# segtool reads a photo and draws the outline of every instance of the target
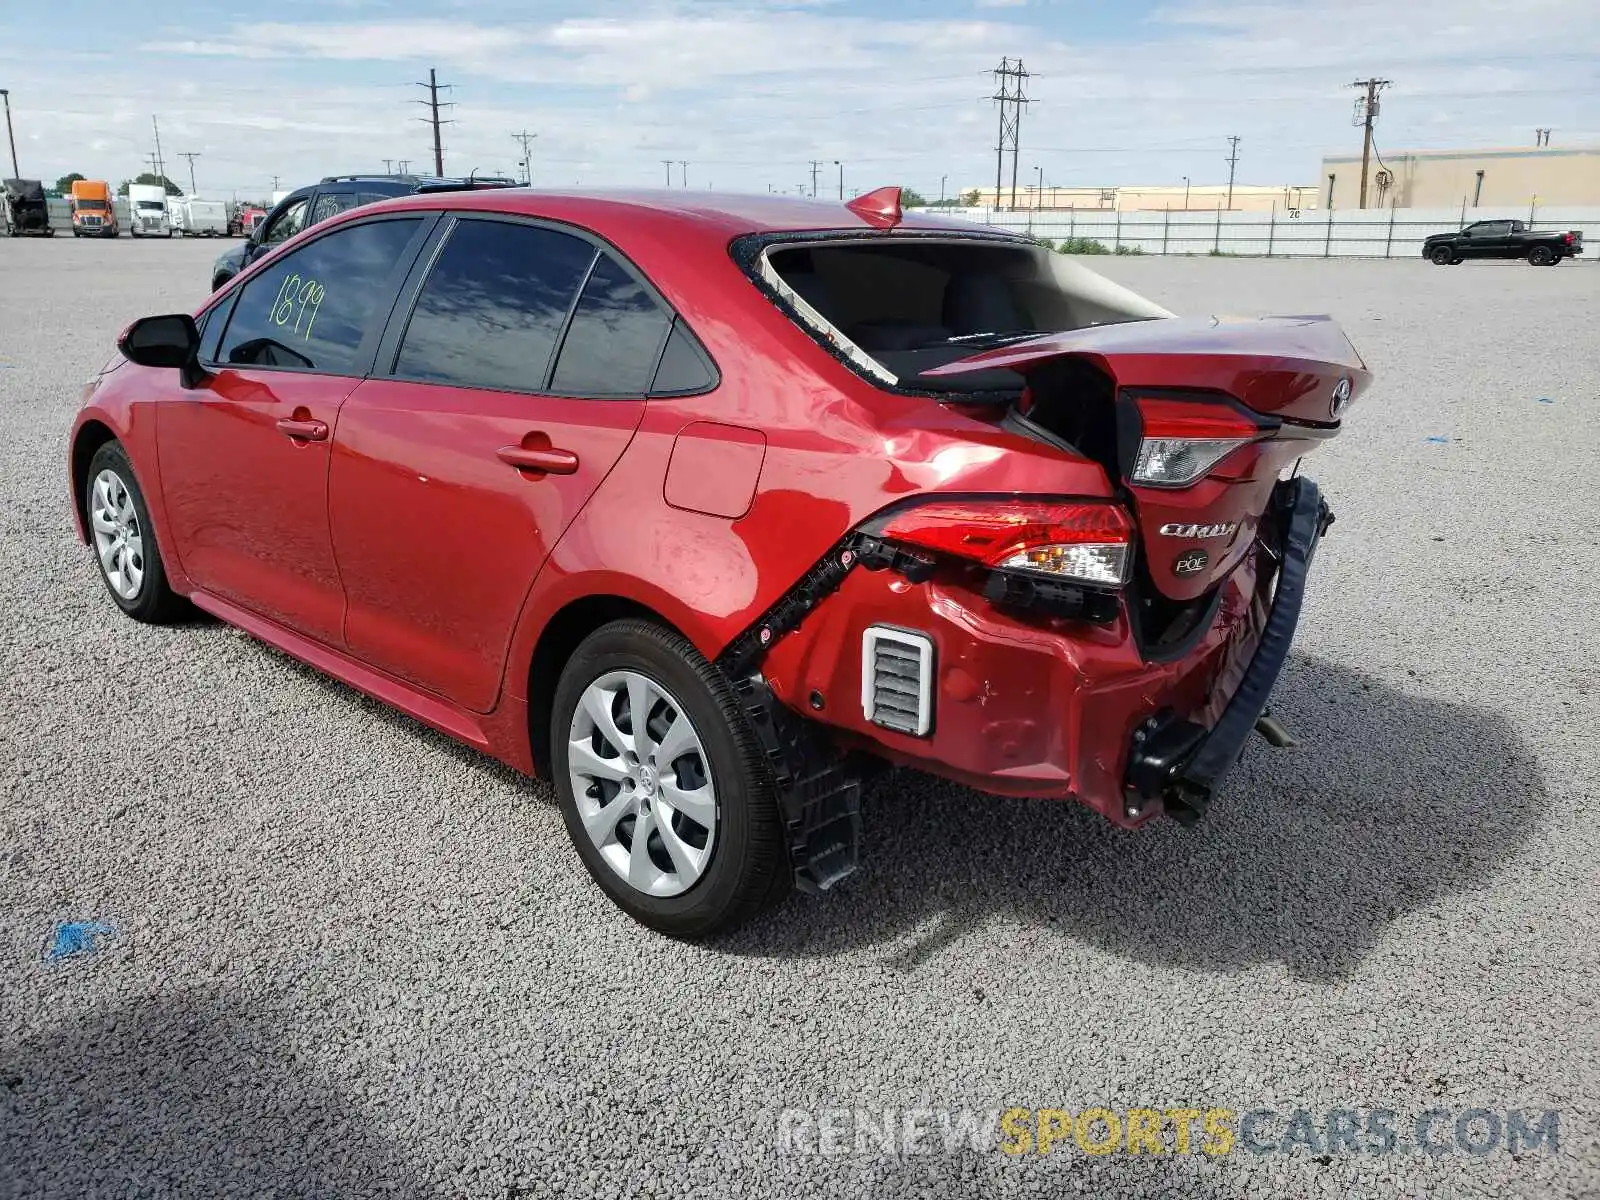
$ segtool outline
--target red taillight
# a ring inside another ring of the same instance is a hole
[[[1142,435],[1130,479],[1131,483],[1160,487],[1182,487],[1191,484],[1214,469],[1227,455],[1262,436],[1263,429],[1257,421],[1224,403],[1144,397],[1136,399],[1142,422]]]
[[[1573,233],[1567,232],[1564,236],[1564,242],[1569,245],[1573,243],[1574,239]]]
[[[938,500],[901,510],[876,523],[872,531],[887,540],[972,561],[996,569],[1025,571],[1105,586],[1125,583],[1131,562],[1132,520],[1119,506],[1101,503],[1032,501],[997,498],[993,500]]]

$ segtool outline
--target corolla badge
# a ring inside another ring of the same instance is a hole
[[[1332,418],[1337,419],[1342,415],[1351,401],[1353,389],[1350,379],[1346,377],[1339,380],[1333,390],[1330,401],[1330,414]]]
[[[1202,572],[1208,564],[1209,560],[1207,553],[1200,549],[1194,549],[1184,553],[1174,560],[1172,568],[1174,574],[1181,576],[1192,575]]]
[[[1235,522],[1208,524],[1180,523],[1170,523],[1162,525],[1157,532],[1163,536],[1191,539],[1204,539],[1228,537],[1236,531],[1239,525]]]

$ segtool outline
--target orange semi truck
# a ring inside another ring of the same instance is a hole
[[[70,206],[73,237],[101,236],[118,237],[119,231],[112,193],[105,181],[77,180],[71,184]]]

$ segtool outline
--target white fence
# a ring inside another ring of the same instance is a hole
[[[1541,229],[1593,229],[1600,237],[1600,207],[1510,206],[1354,210],[1282,209],[1270,212],[1186,210],[1007,210],[964,208],[921,210],[1059,242],[1080,239],[1100,243],[1108,252],[1191,255],[1220,254],[1267,257],[1344,257],[1389,258],[1420,257],[1423,239],[1433,233],[1453,231],[1480,219],[1517,219]]]

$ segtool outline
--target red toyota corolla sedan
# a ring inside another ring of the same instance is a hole
[[[732,926],[795,886],[825,889],[857,865],[860,779],[875,763],[906,763],[993,793],[1078,799],[1120,825],[1198,817],[1253,730],[1284,740],[1264,708],[1294,633],[1308,564],[1331,518],[1313,482],[1289,469],[1336,431],[1368,372],[1327,318],[1186,319],[1020,236],[901,213],[894,188],[842,205],[762,197],[470,189],[390,200],[317,225],[253,265],[194,314],[143,318],[120,336],[121,356],[89,384],[68,452],[73,509],[115,603],[136,620],[163,621],[190,603],[522,771],[552,779],[578,855],[614,902],[650,927],[688,937]]]

